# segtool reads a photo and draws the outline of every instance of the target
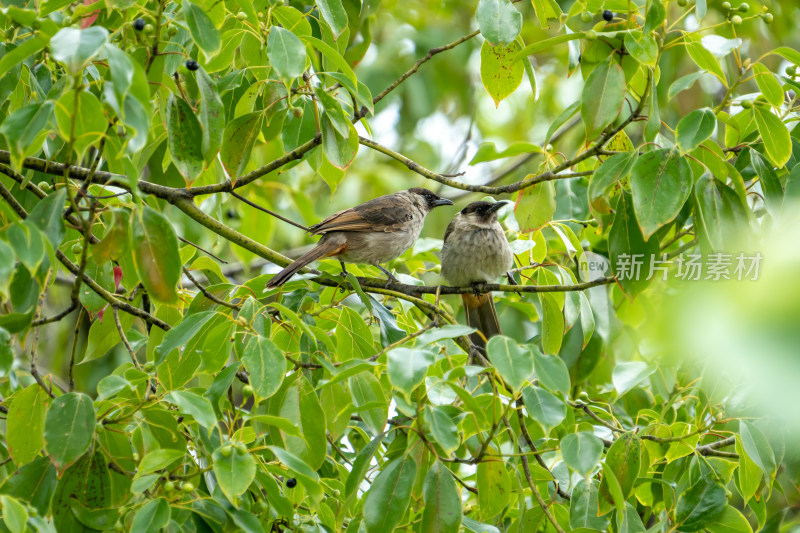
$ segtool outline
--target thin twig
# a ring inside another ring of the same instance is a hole
[[[545,515],[558,533],[565,533],[565,532],[550,511],[549,506],[544,500],[536,487],[531,475],[527,456],[523,454],[520,457],[526,479],[531,490]],[[507,416],[503,415],[503,420],[504,424],[511,434],[514,434]],[[517,445],[520,453],[523,451],[521,445],[518,441]]]
[[[238,194],[234,191],[230,191],[229,193],[236,198],[252,207],[268,214],[282,221],[294,226],[307,232],[311,231],[308,227],[304,226],[261,206]]]
[[[430,49],[424,57],[420,59],[410,68],[396,80],[379,94],[373,98],[373,105],[378,103],[410,76],[414,74],[423,64],[432,59],[435,55],[454,48],[464,42],[473,38],[479,34],[481,30],[476,30],[471,33],[464,36],[451,43],[438,47]],[[362,111],[366,116],[366,109],[362,107]]]
[[[137,369],[141,369],[134,350],[132,346],[128,340],[121,322],[118,309],[112,306],[112,311],[117,331],[121,339],[123,344],[128,352],[131,358],[134,365]]]
[[[178,239],[182,242],[191,246],[201,251],[223,264],[228,264],[228,262],[222,259],[213,253],[186,239],[178,235]]]
[[[73,339],[68,372],[68,386],[70,392],[74,390],[74,376],[73,371],[75,363],[76,350],[77,346],[78,338],[82,321],[85,314],[85,308],[81,307],[81,309],[75,324]]]
[[[182,267],[184,275],[197,287],[206,298],[217,304],[237,311],[240,307],[240,305],[234,304],[223,300],[219,298],[212,294],[204,287],[191,275],[189,271],[186,267]]]
[[[526,443],[536,459],[540,466],[550,473],[553,477],[553,481],[557,493],[565,500],[571,500],[570,495],[563,491],[555,477],[542,458],[535,445],[528,431],[524,420],[524,416],[521,409],[522,403],[522,399],[517,399],[517,414],[521,432]]]

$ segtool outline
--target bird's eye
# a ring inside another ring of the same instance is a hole
[[[434,195],[429,193],[425,195],[427,200],[434,200]]]

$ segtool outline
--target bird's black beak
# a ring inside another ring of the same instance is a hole
[[[454,202],[448,199],[444,198],[439,198],[433,202],[432,207],[435,207],[447,205],[454,205]]]
[[[491,206],[490,206],[488,210],[488,214],[491,214],[496,212],[507,204],[511,202],[507,200],[502,200],[495,203]]]

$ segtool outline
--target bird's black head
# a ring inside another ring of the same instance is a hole
[[[408,192],[418,195],[423,199],[423,205],[427,206],[429,210],[431,210],[436,207],[446,205],[453,205],[452,201],[448,199],[440,197],[428,189],[416,187],[408,190]]]
[[[497,211],[509,202],[506,200],[496,202],[478,201],[471,203],[461,210],[461,214],[466,216],[472,214],[472,215],[484,220],[489,220],[496,216]]]

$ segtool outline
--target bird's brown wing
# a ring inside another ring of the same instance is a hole
[[[358,232],[373,231],[390,232],[395,231],[412,218],[412,209],[417,209],[406,199],[397,195],[388,195],[374,199],[352,208],[335,213],[319,223],[310,228],[312,234],[323,234],[333,231],[354,231]]]

